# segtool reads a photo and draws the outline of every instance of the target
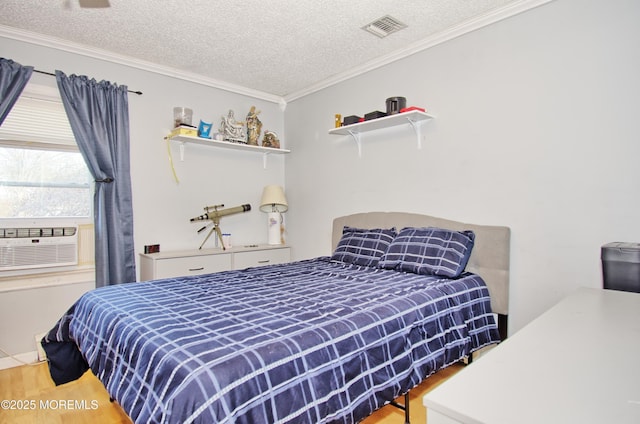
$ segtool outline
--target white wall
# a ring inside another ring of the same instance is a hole
[[[171,171],[165,137],[173,126],[173,106],[191,107],[194,111],[194,124],[201,119],[214,122],[217,129],[221,117],[233,108],[237,119],[243,119],[252,105],[258,107],[264,130],[272,130],[279,134],[284,148],[287,143],[283,136],[284,115],[277,104],[110,62],[0,37],[0,56],[49,72],[59,69],[68,75],[76,74],[127,85],[129,89],[143,91],[143,96],[129,95],[131,149],[131,170],[134,210],[134,233],[136,253],[143,253],[144,245],[160,243],[161,250],[196,249],[204,239],[205,233],[195,233],[203,224],[190,223],[189,219],[204,213],[203,206],[218,204],[232,207],[247,203],[252,205],[252,211],[224,217],[221,221],[221,230],[232,234],[233,244],[267,243],[266,215],[259,211],[259,202],[263,187],[268,184],[284,184],[284,156],[269,156],[267,169],[263,168],[262,154],[211,148],[207,146],[186,145],[184,162],[180,161],[178,144],[172,141],[171,148],[175,169],[180,181],[176,184]],[[0,281],[0,311],[16,311],[15,305],[28,306],[25,313],[30,315],[11,314],[10,318],[2,315],[3,323],[11,324],[11,331],[0,331],[0,348],[13,354],[24,352],[25,345],[34,346],[33,335],[51,328],[56,322],[47,314],[39,314],[41,310],[65,311],[73,302],[64,293],[80,294],[70,286],[59,286],[54,297],[46,295],[50,289],[32,289],[4,291]],[[38,82],[55,86],[55,78],[33,74]],[[205,247],[214,247],[213,236]]]
[[[36,286],[32,285],[27,288],[16,290],[7,290],[0,293],[0,348],[13,355],[36,351],[35,335],[49,331],[59,319],[82,294],[94,288],[96,284],[92,281],[74,281],[73,283],[59,284],[44,283]],[[19,365],[19,363],[6,362],[0,357],[0,369],[8,365]]]
[[[372,210],[410,211],[481,224],[504,225],[512,228],[510,315],[511,331],[517,330],[578,286],[601,287],[600,246],[611,241],[640,241],[638,182],[640,178],[640,129],[637,123],[640,109],[640,2],[629,0],[604,1],[558,0],[440,45],[290,103],[286,111],[286,137],[293,152],[286,164],[286,186],[290,207],[286,220],[295,259],[330,254],[330,222],[337,215]],[[384,130],[364,136],[361,159],[351,138],[328,135],[336,113],[361,115],[374,110],[385,110],[385,98],[405,95],[409,105],[425,106],[437,118],[424,126],[421,151],[411,130]]]

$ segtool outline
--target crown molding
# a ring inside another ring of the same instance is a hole
[[[469,20],[414,43],[402,49],[373,60],[314,84],[306,88],[284,96],[285,102],[290,102],[310,94],[394,62],[476,30],[548,3],[555,0],[520,0]]]
[[[214,79],[145,61],[76,43],[54,37],[3,25],[0,25],[0,37],[2,37],[72,53],[131,67],[211,87],[283,105],[283,97]]]

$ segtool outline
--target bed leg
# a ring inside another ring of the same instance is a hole
[[[410,418],[409,409],[410,405],[409,398],[409,392],[407,392],[404,397],[405,398],[404,402],[405,420],[405,424],[410,424]]]
[[[502,314],[498,314],[498,329],[500,334],[500,338],[502,342],[503,341],[506,340],[508,333],[508,315]]]
[[[405,414],[405,424],[410,424],[410,420],[409,405],[410,405],[409,398],[409,392],[407,392],[404,396],[404,405],[398,403],[394,401],[391,401],[390,404],[399,409],[404,410]]]

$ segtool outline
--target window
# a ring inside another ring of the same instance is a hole
[[[75,141],[63,106],[56,88],[29,84],[10,112],[0,129],[0,219],[43,218],[84,218],[88,221],[92,214],[93,190],[93,180]]]
[[[78,148],[59,94],[57,87],[38,83],[32,74],[32,79],[0,127],[0,282],[17,281],[21,284],[34,278],[36,274],[52,272],[85,271],[94,266],[94,241],[92,211],[94,187],[93,179]]]
[[[60,151],[53,149],[38,149],[1,146],[0,151],[0,218],[41,218],[68,217],[79,218],[91,216],[91,204],[92,194],[91,177],[80,152]]]

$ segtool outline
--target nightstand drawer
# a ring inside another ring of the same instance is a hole
[[[285,247],[283,248],[272,248],[263,250],[259,250],[242,252],[235,252],[233,260],[233,269],[242,269],[252,267],[285,263],[290,261],[290,248]]]
[[[223,271],[231,269],[232,263],[231,254],[218,254],[216,255],[205,255],[199,256],[181,257],[157,260],[155,266],[155,275],[152,277],[156,279],[163,278],[167,278],[180,276],[197,275]]]

